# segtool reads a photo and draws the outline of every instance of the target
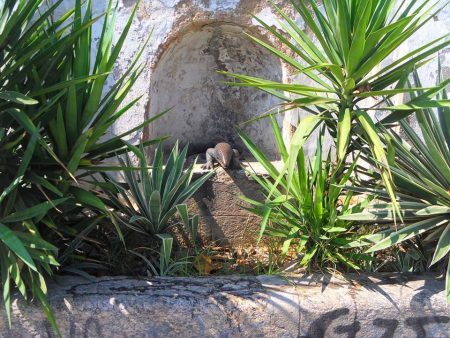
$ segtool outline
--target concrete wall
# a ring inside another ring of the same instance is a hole
[[[186,337],[257,337],[336,338],[421,337],[439,338],[450,337],[450,305],[445,300],[443,280],[437,282],[434,276],[392,275],[364,276],[349,275],[338,278],[331,278],[320,276],[306,276],[302,278],[256,277],[190,278],[158,278],[138,280],[124,277],[95,279],[91,281],[77,278],[64,278],[50,286],[50,297],[63,337],[149,337],[153,338]],[[3,317],[0,326],[0,337],[56,337],[41,311],[34,306],[26,306],[22,300],[13,298],[13,328],[9,331]]]

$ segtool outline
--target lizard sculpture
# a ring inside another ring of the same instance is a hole
[[[214,163],[217,162],[225,169],[229,168],[232,169],[238,169],[240,164],[239,158],[239,154],[238,150],[234,149],[228,143],[222,142],[217,144],[214,148],[208,148],[206,152],[206,164],[201,166],[203,167],[201,168],[210,170],[214,168]]]

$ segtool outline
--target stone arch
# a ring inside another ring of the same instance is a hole
[[[283,78],[283,68],[280,60],[263,48],[251,42],[245,34],[245,30],[241,26],[227,22],[215,22],[188,31],[165,48],[153,69],[150,86],[150,99],[147,113],[150,118],[166,108],[173,107],[169,114],[149,125],[147,132],[150,138],[169,134],[173,137],[166,143],[168,147],[178,139],[182,144],[189,143],[194,151],[201,152],[214,142],[223,141],[229,142],[245,153],[245,148],[237,135],[235,127],[262,114],[279,103],[278,99],[264,92],[250,88],[233,87],[223,83],[228,79],[216,71],[221,70],[251,75],[281,82]],[[269,121],[265,119],[248,125],[243,128],[261,148],[273,159],[277,158],[277,151]]]

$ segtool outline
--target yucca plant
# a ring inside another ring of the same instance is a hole
[[[145,251],[149,251],[153,253],[157,253],[154,249],[149,247],[141,247],[133,249],[127,250],[132,254],[140,258],[145,264],[152,275],[157,276],[165,277],[166,276],[173,275],[192,263],[187,260],[188,257],[177,261],[172,259],[173,242],[173,237],[168,234],[158,234],[156,237],[161,241],[161,245],[159,253],[159,262],[157,263],[155,259],[150,255],[150,257],[144,253]]]
[[[307,77],[311,85],[297,83],[285,84],[239,74],[222,73],[237,80],[231,85],[254,87],[270,93],[285,101],[284,110],[300,108],[315,115],[311,118],[301,121],[291,141],[290,156],[277,181],[287,172],[293,172],[301,146],[312,130],[321,124],[326,124],[336,143],[337,159],[343,163],[351,151],[350,144],[353,136],[357,135],[366,139],[379,166],[386,189],[393,203],[394,209],[398,210],[390,168],[388,164],[386,153],[369,112],[374,109],[380,109],[384,100],[380,100],[376,106],[367,108],[360,102],[368,98],[408,93],[414,90],[405,86],[405,81],[414,68],[419,67],[428,61],[430,56],[448,45],[447,36],[440,37],[407,53],[388,65],[379,67],[396,49],[429,21],[442,8],[437,8],[439,1],[357,0],[323,0],[323,11],[314,0],[291,0],[295,13],[301,17],[313,35],[309,37],[300,25],[275,5],[275,10],[283,20],[279,23],[286,34],[281,33],[273,26],[256,17],[254,18],[285,47],[286,53],[251,35],[252,40],[278,57],[298,73]],[[449,101],[435,99],[434,95],[449,82],[445,81],[436,88],[429,88],[420,96],[403,105],[381,108],[393,111],[402,110],[411,113],[411,108],[420,109],[443,105],[448,106]],[[289,187],[293,177],[288,177]],[[406,114],[398,114],[399,118]]]
[[[3,145],[2,158],[9,161],[0,164],[0,259],[2,290],[3,300],[8,321],[11,326],[11,292],[14,285],[26,300],[30,293],[40,302],[50,322],[58,333],[58,329],[53,314],[47,299],[47,290],[45,278],[52,275],[52,266],[59,266],[55,258],[57,248],[43,239],[41,235],[37,223],[51,210],[69,199],[63,198],[42,202],[42,193],[26,179],[29,174],[29,165],[38,143],[38,135],[36,130],[33,135],[25,135],[30,137],[24,149],[21,143],[12,144],[8,142],[11,129],[2,127],[0,131],[0,149]],[[11,178],[11,171],[15,176]]]
[[[0,15],[3,23],[0,33],[0,42],[3,47],[0,53],[0,91],[1,125],[10,128],[15,132],[9,135],[10,143],[21,142],[24,132],[31,134],[38,129],[38,146],[30,163],[33,182],[50,190],[51,198],[69,193],[75,196],[81,204],[96,208],[100,207],[99,200],[88,191],[75,187],[86,171],[110,169],[104,160],[126,150],[126,145],[121,138],[139,130],[159,116],[146,121],[117,136],[107,139],[103,137],[108,129],[135,104],[138,98],[127,104],[122,104],[142,70],[138,62],[147,40],[120,79],[108,91],[105,84],[123,45],[135,13],[135,8],[117,42],[113,43],[116,9],[113,0],[109,1],[106,14],[92,18],[92,1],[75,1],[75,7],[55,21],[52,16],[60,1],[49,7],[44,7],[41,0],[27,1],[13,0],[2,2]],[[103,17],[103,25],[95,60],[91,60],[92,49],[96,48],[92,40],[92,25]],[[18,108],[17,103],[28,104]],[[156,141],[149,141],[145,144],[151,144]]]
[[[9,323],[11,326],[11,298],[12,286],[15,286],[22,296],[27,300],[30,293],[42,306],[52,326],[59,331],[47,298],[46,278],[53,275],[52,266],[60,266],[56,259],[57,248],[43,239],[40,234],[36,223],[52,209],[68,199],[67,198],[32,204],[33,200],[21,198],[20,195],[26,195],[28,189],[23,189],[19,194],[15,193],[23,183],[19,178],[8,188],[13,188],[4,191],[0,198],[0,210],[5,210],[6,205],[14,204],[12,212],[8,214],[0,212],[0,258],[2,291],[5,308]]]
[[[450,123],[450,110],[447,106],[434,109],[417,110],[415,114],[421,131],[416,131],[409,124],[407,120],[400,120],[401,134],[393,129],[380,129],[387,135],[384,139],[390,154],[390,163],[398,197],[400,209],[404,222],[399,228],[391,227],[378,234],[361,238],[362,244],[371,245],[367,252],[375,252],[406,241],[417,236],[421,236],[422,242],[435,245],[434,254],[430,263],[430,267],[445,259],[449,259],[450,243],[450,139],[449,131]],[[363,192],[369,192],[377,195],[377,201],[367,207],[363,212],[345,216],[341,219],[357,221],[361,223],[392,224],[394,217],[388,195],[377,186],[378,175],[374,172],[374,179],[372,183],[366,182],[365,186],[356,190]],[[446,282],[447,297],[450,302],[450,261],[447,267]],[[417,72],[414,73],[414,83],[416,87],[422,87]],[[447,93],[445,87],[437,96],[443,100],[447,100]],[[412,101],[424,94],[419,90],[411,93]],[[375,164],[375,160],[368,155],[369,163]]]
[[[51,235],[66,236],[61,257],[64,261],[76,247],[80,237],[109,211],[96,195],[78,185],[83,174],[79,169],[87,170],[100,163],[111,154],[122,151],[126,145],[120,139],[124,134],[109,140],[100,139],[108,127],[132,106],[135,101],[120,107],[139,73],[138,59],[142,50],[138,53],[129,70],[107,92],[103,92],[105,81],[117,58],[131,23],[131,19],[113,47],[114,15],[113,2],[109,3],[107,14],[92,19],[92,1],[87,1],[84,5],[76,0],[74,8],[55,20],[52,16],[62,0],[50,5],[42,0],[0,0],[0,204],[2,289],[8,317],[10,316],[10,291],[14,283],[23,295],[28,289],[42,304],[53,326],[57,329],[46,299],[45,277],[51,275],[56,262],[56,244],[62,244]],[[81,216],[79,203],[101,211],[99,216],[89,219],[86,225],[82,221],[72,227],[64,225],[70,215]],[[95,46],[91,40],[91,26],[103,16],[104,21],[99,50],[95,62],[90,62],[90,52]],[[147,121],[129,132],[137,130],[152,121]],[[66,243],[69,236],[76,239],[71,243]]]
[[[92,172],[107,170],[118,170],[116,163],[108,163],[108,159],[126,151],[127,145],[122,139],[147,125],[164,113],[137,125],[119,135],[108,138],[104,137],[107,130],[132,107],[140,99],[137,98],[128,103],[124,102],[142,70],[140,58],[150,36],[145,41],[124,73],[111,87],[106,85],[108,77],[113,69],[127,36],[138,5],[133,10],[121,34],[115,36],[115,21],[118,1],[109,1],[105,13],[96,18],[92,16],[93,0],[84,1],[76,0],[74,8],[55,22],[50,14],[45,20],[50,43],[46,46],[44,55],[36,60],[26,75],[28,80],[26,88],[31,87],[27,95],[44,104],[26,106],[26,109],[14,110],[5,124],[10,124],[18,138],[23,130],[30,131],[39,130],[42,138],[30,163],[30,175],[28,179],[34,184],[45,190],[47,196],[51,199],[61,196],[74,196],[73,202],[61,206],[63,213],[51,215],[43,220],[46,226],[54,229],[47,234],[53,243],[57,243],[66,248],[61,257],[71,267],[65,266],[65,270],[76,271],[80,266],[88,266],[82,257],[73,261],[69,253],[74,251],[74,243],[79,243],[79,232],[87,236],[87,229],[94,229],[97,222],[103,221],[105,215],[112,219],[117,231],[121,231],[108,209],[95,192],[88,189],[85,180]],[[103,22],[98,44],[93,40],[92,25],[99,20]],[[87,207],[96,215],[90,220],[79,220],[82,210]],[[157,142],[149,139],[143,146]],[[90,56],[95,48],[94,59]]]
[[[190,245],[196,253],[198,251],[199,233],[199,216],[195,215],[191,217],[189,215],[188,204],[181,204],[177,206],[178,215],[179,214],[182,221],[182,225],[189,235],[190,239]]]
[[[39,101],[34,98],[35,83],[31,78],[32,72],[40,65],[45,64],[46,71],[51,73],[51,64],[47,61],[54,57],[54,63],[61,62],[61,57],[68,49],[63,47],[69,41],[73,41],[75,37],[71,35],[61,38],[65,31],[64,26],[71,15],[71,11],[55,22],[49,24],[51,16],[62,1],[56,1],[55,4],[42,11],[43,0],[5,0],[0,3],[0,70],[0,127],[3,132],[0,161],[6,164],[11,163],[7,157],[12,154],[11,148],[20,149],[19,143],[24,150],[30,135],[34,135],[40,122],[25,113],[27,109],[34,111],[38,116],[42,116],[51,107],[55,100],[49,100],[38,106]],[[42,138],[41,133],[37,132],[36,136],[42,152],[46,153],[56,161],[58,161],[55,154]],[[2,171],[4,179],[15,175],[14,165],[9,166],[5,165]],[[65,83],[55,87],[45,83],[38,85],[44,85],[46,91],[54,93],[65,88]],[[7,176],[8,168],[13,168]],[[55,50],[59,50],[58,54]]]
[[[31,163],[36,174],[41,176],[46,175],[58,189],[64,193],[70,192],[83,204],[89,204],[91,199],[96,199],[88,191],[75,188],[73,182],[85,176],[87,171],[114,170],[116,166],[104,161],[126,151],[127,147],[122,139],[127,136],[143,128],[161,115],[160,114],[133,127],[121,134],[107,139],[104,136],[108,129],[138,101],[139,97],[125,104],[125,100],[143,68],[139,61],[149,36],[139,50],[123,75],[110,88],[106,84],[107,79],[112,71],[124,44],[139,3],[136,4],[122,32],[115,37],[116,0],[109,0],[105,14],[100,17],[92,17],[92,0],[82,1],[76,0],[71,24],[65,29],[68,33],[66,44],[62,45],[63,50],[68,49],[69,53],[64,53],[61,61],[57,56],[61,53],[58,49],[49,61],[52,71],[38,64],[29,75],[34,81],[34,90],[29,94],[41,102],[50,102],[54,103],[41,114],[39,108],[31,106],[26,112],[36,125],[40,122],[49,145],[60,162],[56,161],[46,154],[37,154]],[[97,47],[93,40],[92,24],[99,20],[103,20],[101,32]],[[52,84],[51,88],[64,87],[61,91],[56,92],[46,89],[46,83]],[[156,140],[149,140],[144,145],[153,144]],[[96,49],[95,57],[91,59],[91,52]]]
[[[56,1],[55,4],[38,14],[38,11],[41,7],[43,0],[36,0],[32,1],[22,0],[5,0],[0,3],[0,47],[0,66],[2,70],[0,74],[0,97],[3,101],[0,104],[2,110],[15,104],[37,103],[37,101],[26,95],[33,89],[33,83],[27,77],[36,65],[47,59],[52,52],[46,49],[55,44],[61,47],[59,41],[55,43],[54,38],[51,33],[62,34],[64,30],[60,28],[67,18],[67,16],[63,16],[60,20],[50,25],[48,21],[55,10],[62,1]]]
[[[353,193],[343,190],[345,185],[350,184],[354,179],[354,169],[356,165],[356,160],[349,165],[338,165],[331,162],[330,151],[322,161],[324,155],[322,151],[323,131],[318,139],[316,153],[311,162],[306,160],[302,149],[298,152],[294,172],[284,173],[277,186],[274,181],[279,179],[280,173],[257,146],[243,132],[239,132],[245,144],[258,161],[262,164],[268,173],[269,177],[260,177],[250,172],[255,181],[259,184],[266,196],[267,200],[263,203],[243,197],[252,206],[249,210],[262,218],[260,237],[264,234],[283,239],[283,254],[286,254],[291,246],[303,256],[299,264],[311,270],[320,270],[324,268],[336,269],[337,265],[356,270],[361,268],[361,262],[373,259],[369,255],[359,252],[349,246],[357,237],[357,225],[350,221],[344,221],[337,218],[353,209],[361,211],[364,200],[357,202],[352,201]],[[288,160],[289,156],[275,117],[271,117],[272,124],[279,150],[284,161]],[[292,176],[292,183],[288,192],[288,176]]]
[[[364,268],[364,272],[371,273],[389,272],[410,273],[422,273],[427,271],[428,251],[417,238],[403,242],[401,245],[395,246],[378,253],[371,253],[375,258],[367,263]],[[351,244],[356,245],[356,242]]]
[[[29,76],[37,65],[48,59],[52,52],[50,46],[61,47],[61,39],[56,38],[65,32],[61,25],[68,19],[70,13],[51,25],[48,21],[61,0],[39,13],[43,1],[5,0],[0,3],[0,100],[0,257],[2,293],[9,324],[11,326],[11,294],[14,287],[27,299],[31,295],[40,302],[52,326],[59,332],[47,299],[47,291],[45,278],[52,275],[54,267],[59,265],[56,259],[57,248],[43,238],[39,224],[48,212],[57,208],[69,199],[58,193],[54,193],[55,199],[49,199],[45,194],[54,191],[52,184],[43,177],[37,177],[30,169],[31,163],[37,152],[45,153],[56,161],[58,159],[41,134],[39,122],[35,123],[23,112],[32,107],[41,115],[52,105],[52,101],[39,105],[37,100],[32,98],[33,82]],[[47,87],[50,92],[64,88],[64,84],[57,88]]]

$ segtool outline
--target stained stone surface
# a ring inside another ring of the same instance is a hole
[[[242,27],[219,22],[201,27],[186,34],[172,44],[163,54],[152,75],[150,91],[151,102],[149,106],[150,116],[173,106],[170,112],[153,123],[148,128],[149,134],[155,137],[167,135],[171,135],[171,139],[164,144],[169,150],[177,139],[183,144],[189,143],[191,149],[198,149],[204,151],[211,145],[221,142],[228,142],[242,152],[247,150],[237,134],[236,126],[252,119],[267,111],[279,103],[279,99],[264,92],[250,88],[234,87],[224,83],[230,80],[216,71],[224,71],[246,74],[280,82],[283,74],[281,62],[265,49],[250,42]],[[248,125],[244,130],[265,153],[273,159],[277,158],[278,152],[275,140],[271,132],[270,119],[265,119]]]
[[[245,196],[256,200],[263,201],[264,197],[260,192],[260,188],[256,182],[247,177],[244,170],[225,170],[217,167],[216,172],[212,178],[208,180],[189,202],[189,210],[190,214],[198,214],[200,217],[200,229],[204,243],[213,243],[221,245],[230,245],[234,247],[248,247],[256,244],[260,227],[261,219],[243,208],[251,206],[240,198],[245,195]],[[203,171],[197,170],[199,176]],[[258,174],[263,175],[262,170]]]
[[[282,278],[271,276],[250,277],[158,278],[137,280],[125,277],[102,278],[91,281],[70,277],[59,278],[58,283],[50,285],[50,298],[63,337],[274,337],[300,337],[304,338],[335,337],[448,337],[450,332],[450,306],[445,300],[443,280],[437,281],[433,275],[380,275],[376,276],[352,275],[333,277],[310,275],[312,276]],[[13,298],[13,328],[9,330],[4,320],[0,324],[0,337],[56,337],[39,308],[33,305],[27,305],[20,299]]]

